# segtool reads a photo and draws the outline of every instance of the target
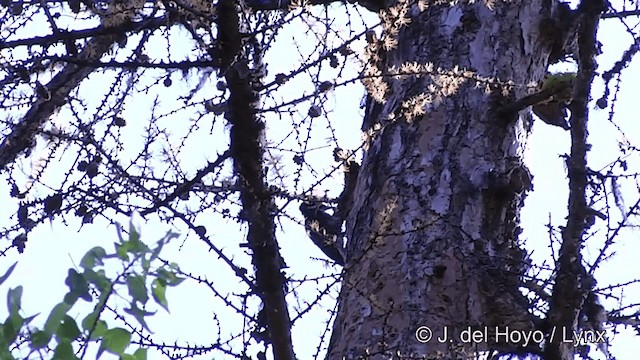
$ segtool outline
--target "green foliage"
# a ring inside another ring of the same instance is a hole
[[[6,343],[10,343],[16,340],[18,332],[23,325],[23,318],[18,314],[11,314],[3,325],[3,339]]]
[[[57,347],[55,348],[53,360],[71,360],[78,359],[73,350],[73,347],[70,341],[65,339],[60,341]]]
[[[168,311],[168,304],[165,296],[166,288],[166,281],[162,279],[155,279],[152,283],[152,293],[155,301]]]
[[[79,265],[85,269],[89,269],[93,268],[97,265],[103,265],[102,259],[107,257],[106,251],[101,247],[94,247],[85,254]]]
[[[51,339],[51,337],[43,331],[37,331],[32,334],[31,339],[31,348],[34,349],[40,349],[44,347],[48,344]]]
[[[131,340],[131,334],[128,330],[121,328],[108,329],[103,336],[98,353],[98,358],[100,358],[101,354],[106,350],[112,353],[122,355],[129,344]]]
[[[23,290],[22,286],[19,286],[13,289],[10,289],[7,295],[7,308],[9,309],[9,313],[12,314],[18,314],[16,313],[20,310],[21,304],[21,298]]]
[[[145,329],[151,333],[152,333],[143,317],[150,316],[151,316],[155,314],[155,312],[149,312],[142,309],[138,308],[135,302],[132,302],[130,308],[128,308],[124,309],[125,312],[133,316]]]
[[[127,284],[130,295],[134,301],[138,301],[142,303],[142,304],[146,304],[149,298],[145,282],[145,278],[140,275],[135,274],[127,276]]]
[[[572,95],[573,87],[576,77],[576,72],[562,72],[564,73],[547,74],[544,79],[542,86],[542,90],[548,90],[554,93],[553,97],[553,101],[568,102],[571,100]]]
[[[57,332],[58,328],[62,322],[62,321],[66,315],[67,311],[69,311],[72,306],[68,304],[63,302],[56,305],[49,315],[49,316],[44,326],[44,330],[48,335],[52,336]]]
[[[120,359],[123,360],[146,360],[147,358],[147,349],[141,349],[143,348],[136,350],[133,355],[127,354],[123,354]]]
[[[542,89],[557,88],[561,88],[573,84],[573,82],[576,78],[576,72],[564,72],[562,73],[556,73],[552,74],[550,73],[546,75],[543,84]]]
[[[178,235],[170,232],[151,247],[141,241],[139,233],[130,222],[128,237],[124,237],[118,227],[119,241],[114,244],[114,252],[108,253],[103,247],[94,247],[85,254],[80,262],[81,269],[69,269],[65,284],[69,290],[62,301],[51,310],[42,328],[33,327],[28,325],[38,314],[25,318],[20,314],[23,290],[22,285],[7,291],[7,307],[9,315],[5,321],[0,324],[0,359],[14,359],[14,352],[29,351],[49,352],[53,359],[78,359],[78,355],[93,341],[99,341],[98,358],[106,351],[128,360],[146,360],[148,351],[142,348],[138,349],[132,354],[125,354],[126,349],[131,345],[134,327],[125,320],[125,327],[113,327],[101,318],[109,301],[115,294],[129,302],[129,307],[124,309],[124,313],[117,313],[120,318],[128,314],[147,331],[151,332],[146,322],[145,318],[156,313],[147,309],[151,297],[155,303],[168,311],[168,302],[166,296],[166,287],[179,285],[184,279],[180,277],[177,265],[161,261],[160,254],[163,246]],[[84,315],[80,314],[81,321],[79,325],[75,317],[69,314],[78,300],[94,304],[92,312]],[[16,266],[15,262],[0,278],[0,284],[7,280]],[[117,268],[121,269],[118,274],[107,276],[107,270],[112,271]]]
[[[67,340],[72,341],[82,334],[76,323],[75,319],[68,315],[65,315],[56,333],[58,338]]]

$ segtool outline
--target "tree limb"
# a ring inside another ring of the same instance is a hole
[[[230,131],[230,150],[234,163],[235,172],[241,188],[240,193],[244,218],[249,224],[247,239],[249,247],[252,251],[252,262],[255,267],[258,295],[263,303],[269,340],[273,346],[273,359],[278,360],[295,360],[291,337],[291,324],[285,297],[286,280],[282,272],[284,263],[280,254],[275,232],[274,210],[275,204],[271,193],[265,184],[263,158],[264,125],[257,116],[256,107],[258,96],[252,85],[254,75],[249,67],[248,60],[241,54],[242,44],[242,37],[239,31],[240,22],[234,0],[219,0],[218,5],[218,53],[220,57],[221,72],[226,77],[229,93],[228,107],[225,116],[231,126]]]
[[[40,85],[40,95],[18,124],[13,127],[12,131],[3,141],[0,145],[0,171],[15,160],[20,154],[35,145],[35,137],[56,110],[64,105],[67,97],[94,69],[93,67],[82,66],[74,64],[67,64],[47,85]],[[119,28],[125,24],[130,23],[135,13],[143,7],[145,1],[131,1],[125,5],[112,3],[104,14],[100,14],[102,25],[107,28]],[[98,36],[90,39],[78,56],[81,61],[98,61],[111,47],[117,40],[118,36],[116,31],[112,34]],[[128,6],[124,11],[122,6]]]
[[[578,60],[579,68],[577,72],[574,97],[569,106],[571,113],[571,153],[567,162],[569,182],[569,197],[567,225],[562,232],[562,243],[558,260],[556,279],[553,289],[547,316],[548,325],[553,333],[571,334],[577,329],[579,317],[589,294],[594,286],[593,280],[586,271],[583,264],[581,251],[584,233],[586,228],[587,206],[586,202],[587,172],[586,154],[588,150],[587,138],[588,104],[591,85],[595,76],[595,57],[597,49],[597,28],[601,15],[606,9],[605,1],[583,0],[578,8],[579,15],[578,48]],[[545,350],[545,359],[571,360],[574,358],[574,345],[570,342],[562,341],[561,337],[550,338]]]

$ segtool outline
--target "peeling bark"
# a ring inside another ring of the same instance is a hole
[[[375,359],[404,356],[438,356],[449,359],[465,358],[476,351],[495,349],[512,353],[540,353],[539,343],[511,342],[495,334],[495,329],[530,332],[537,328],[536,319],[528,313],[529,304],[518,289],[526,264],[525,253],[518,240],[520,207],[531,185],[528,171],[522,163],[522,152],[530,127],[529,110],[506,117],[500,111],[501,107],[528,94],[525,85],[543,79],[553,44],[540,32],[540,24],[552,15],[550,1],[538,0],[527,2],[495,2],[490,9],[485,2],[430,5],[421,13],[415,5],[408,12],[411,22],[399,30],[397,47],[386,51],[381,58],[383,74],[406,63],[433,64],[433,70],[429,76],[384,79],[388,86],[384,104],[369,106],[364,125],[372,137],[364,158],[356,189],[354,208],[349,215],[347,225],[349,262],[346,266],[338,313],[327,359],[355,358],[362,356]],[[489,336],[478,342],[465,341],[457,337],[469,327],[488,331]],[[410,111],[411,99],[425,99],[424,113],[414,118],[404,116]],[[424,326],[431,328],[433,339],[423,342],[416,340],[416,330]],[[446,332],[452,341],[437,342]],[[514,88],[498,84],[512,80]]]

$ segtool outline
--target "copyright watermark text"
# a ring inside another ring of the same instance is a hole
[[[605,343],[610,340],[606,331],[586,330],[588,331],[574,331],[567,329],[562,329],[558,330],[554,329],[547,334],[540,330],[521,330],[508,327],[486,327],[482,328],[474,327],[467,327],[456,331],[448,327],[444,327],[435,331],[427,326],[422,326],[415,330],[415,337],[417,341],[423,343],[434,342],[443,343],[456,342],[472,344],[491,343],[506,343],[517,344],[524,347],[534,344],[542,344],[548,340],[552,342],[557,341],[571,343],[575,346],[577,345]]]

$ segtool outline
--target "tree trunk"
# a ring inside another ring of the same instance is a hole
[[[374,359],[397,358],[401,356],[438,356],[449,359],[467,358],[470,353],[490,349],[514,353],[539,352],[539,342],[523,340],[516,331],[533,331],[537,325],[527,309],[529,305],[518,289],[522,273],[526,270],[525,253],[518,242],[520,210],[523,198],[530,187],[530,176],[522,161],[522,151],[531,126],[528,108],[517,114],[501,114],[500,107],[527,94],[527,84],[540,81],[545,74],[550,54],[557,49],[553,41],[562,34],[548,35],[548,27],[554,24],[558,3],[547,0],[484,2],[431,5],[419,13],[418,6],[407,7],[411,23],[399,28],[396,47],[387,51],[379,50],[370,65],[381,69],[384,84],[374,79],[365,84],[371,94],[364,127],[372,137],[366,150],[355,193],[355,203],[347,219],[348,259],[328,359],[354,358],[367,355]],[[407,63],[434,64],[427,75],[390,78],[383,76]],[[469,333],[468,328],[481,330],[475,339],[459,338]],[[424,336],[429,332],[422,327],[428,327],[434,336],[428,341],[418,341],[415,335]],[[393,20],[382,14],[388,36]],[[381,41],[370,41],[369,49],[381,49]],[[382,90],[386,101],[382,104],[373,102]],[[446,335],[453,341],[437,341]]]

